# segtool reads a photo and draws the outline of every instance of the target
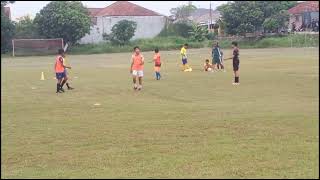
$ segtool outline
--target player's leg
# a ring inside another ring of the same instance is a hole
[[[240,84],[239,83],[239,62],[234,62],[233,65],[234,75],[235,79],[233,84],[236,85]]]
[[[158,79],[158,67],[156,65],[154,68],[156,79],[157,81]]]
[[[138,77],[139,83],[138,90],[141,90],[142,88],[142,81],[143,75],[143,71],[141,70],[142,71],[138,71]]]
[[[137,86],[136,82],[137,76],[137,72],[138,71],[134,70],[132,72],[133,83],[134,85],[134,90],[136,90],[138,86]]]
[[[225,72],[224,66],[222,62],[221,61],[220,65],[223,72]]]
[[[60,93],[61,92],[60,89],[61,79],[58,78],[58,75],[56,75],[57,81],[56,87],[57,85],[56,89],[56,93]],[[56,74],[57,74],[57,73],[56,72]]]
[[[161,76],[160,71],[161,67],[159,65],[158,69],[158,73],[159,79],[160,81]]]
[[[62,89],[61,85],[63,78],[62,73],[56,73],[57,85],[57,89],[56,93],[61,93],[62,91],[62,90],[61,87]]]

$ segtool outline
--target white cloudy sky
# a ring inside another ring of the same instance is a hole
[[[51,1],[16,1],[14,4],[10,4],[12,21],[13,20],[22,16],[29,15],[33,18],[44,6],[50,2]],[[157,12],[166,15],[170,15],[170,9],[179,6],[179,5],[188,4],[188,1],[131,1],[131,2],[146,8]],[[82,1],[85,6],[87,7],[96,8],[100,8],[105,7],[115,2],[116,1]],[[193,5],[194,5],[199,8],[209,8],[210,5],[210,1],[192,1]],[[226,1],[213,1],[211,2],[212,6],[213,10],[214,9],[218,6],[224,3],[226,3]]]

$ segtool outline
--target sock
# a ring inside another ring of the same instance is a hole
[[[66,84],[69,89],[70,87],[68,83],[67,82]]]
[[[161,77],[161,76],[160,72],[158,72],[159,80]]]
[[[61,84],[57,83],[57,93],[60,89],[60,85]]]
[[[158,72],[155,72],[156,76],[157,81],[158,79]]]
[[[239,83],[239,77],[235,77],[235,83]]]

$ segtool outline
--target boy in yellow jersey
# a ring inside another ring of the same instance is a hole
[[[186,45],[185,43],[181,49],[180,53],[182,57],[183,70],[189,69],[190,68],[187,61],[187,51],[186,51],[188,47],[188,46],[187,42]]]

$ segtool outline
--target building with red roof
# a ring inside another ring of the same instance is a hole
[[[291,30],[293,28],[293,24],[295,24],[296,29],[300,29],[298,28],[303,27],[309,28],[313,21],[314,22],[319,22],[319,2],[317,1],[304,1],[306,2],[301,2],[299,3],[295,6],[288,10],[288,11],[290,15],[290,21],[289,21]]]
[[[166,16],[162,15],[158,13],[135,4],[127,1],[118,1],[104,8],[88,8],[89,15],[91,18],[92,25],[90,33],[81,39],[79,43],[83,44],[94,43],[98,43],[103,41],[103,33],[110,34],[113,26],[118,22],[122,20],[128,20],[133,21],[137,23],[137,28],[134,35],[133,39],[144,38],[151,38],[157,36],[165,26],[167,20]]]

